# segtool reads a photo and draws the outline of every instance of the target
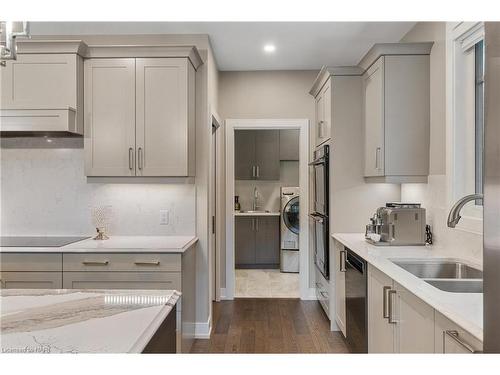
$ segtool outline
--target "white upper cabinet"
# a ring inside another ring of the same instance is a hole
[[[84,141],[85,155],[85,170],[87,176],[134,176],[136,171],[135,162],[136,157],[135,92],[136,83],[135,76],[135,58],[127,59],[92,59],[85,61],[85,137]]]
[[[136,104],[137,176],[187,176],[194,175],[194,164],[195,146],[194,142],[195,120],[195,70],[187,59],[160,58],[136,59],[136,77],[137,81]]]
[[[318,94],[315,99],[316,103],[316,123],[314,128],[315,130],[315,143],[316,147],[320,146],[331,138],[331,114],[332,110],[331,101],[331,84],[332,82],[330,78],[324,85]]]
[[[18,42],[18,54],[16,60],[6,60],[4,66],[0,66],[1,97],[0,102],[1,131],[14,132],[65,132],[83,135],[83,59],[81,55],[86,47],[81,41],[43,41],[31,40]]]
[[[407,182],[426,182],[429,171],[430,87],[430,69],[429,56],[432,43],[417,43],[413,44],[401,44],[375,45],[359,65],[367,69],[364,75],[364,117],[365,139],[365,176],[367,181],[400,183]]]
[[[202,64],[195,47],[174,50],[169,52],[168,47],[155,53],[168,55],[178,53],[172,57],[135,58],[101,58],[101,56],[134,54],[134,46],[124,50],[112,48],[109,50],[91,47],[89,53],[100,57],[88,59],[85,63],[85,134],[86,172],[87,176],[187,177],[195,175],[195,68]],[[140,57],[145,52],[140,48],[137,53]]]
[[[365,177],[384,176],[384,62],[384,57],[382,57],[364,74],[364,87],[365,95],[364,99],[365,107],[364,115],[365,133]]]

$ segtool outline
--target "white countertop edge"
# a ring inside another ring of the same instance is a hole
[[[374,264],[373,260],[367,259],[366,254],[362,254],[357,248],[357,244],[352,242],[344,236],[348,235],[356,235],[353,233],[334,233],[332,237],[346,246],[364,259],[370,264],[405,288],[413,294],[472,335],[478,340],[483,341],[483,327],[477,324],[470,319],[463,318],[463,314],[457,314],[456,309],[451,309],[443,305],[442,301],[437,297],[440,293],[443,296],[455,296],[464,298],[473,297],[468,293],[455,293],[443,291],[436,288],[401,268],[401,271],[407,273],[411,281],[407,280],[397,273],[384,269],[384,264]],[[453,259],[442,254],[437,254],[432,258],[447,259]],[[381,258],[397,267],[389,258],[393,258],[394,256],[386,258]],[[380,250],[382,247],[371,245],[366,241],[366,245]],[[431,291],[437,296],[434,298],[425,291]],[[422,246],[423,252],[430,249]],[[423,254],[422,258],[430,257]],[[411,259],[411,256],[406,258]],[[364,236],[365,234],[358,234]]]
[[[257,213],[241,212],[234,212],[234,216],[279,216],[281,215],[280,212],[261,212]]]
[[[81,243],[92,240],[91,238],[80,241],[61,247],[0,247],[0,253],[183,253],[197,243],[199,239],[193,235],[191,239],[180,247],[154,247],[150,248],[146,247],[133,247],[129,248],[125,247],[113,247],[107,248],[103,247],[97,248],[88,248],[82,247]],[[147,236],[136,236],[139,237],[149,237]]]
[[[142,352],[153,337],[167,316],[169,315],[173,308],[177,303],[182,293],[175,291],[173,293],[154,319],[148,326],[145,330],[129,350],[128,353],[142,353]]]

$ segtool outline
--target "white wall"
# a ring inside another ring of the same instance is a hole
[[[469,259],[482,265],[482,235],[457,229],[451,229],[446,226],[446,220],[448,212],[447,182],[446,157],[446,24],[442,22],[420,22],[406,34],[401,41],[406,42],[434,41],[430,59],[431,99],[430,108],[430,176],[427,184],[402,184],[402,200],[422,202],[427,211],[427,221],[433,228],[435,244],[440,250],[448,255]]]
[[[90,207],[97,205],[112,205],[112,217],[110,233],[116,235],[193,235],[195,231],[195,184],[176,183],[172,184],[88,183],[84,173],[84,157],[82,148],[63,148],[49,149],[1,148],[1,165],[1,235],[91,235],[96,231],[91,222]],[[159,225],[159,209],[167,209],[170,213],[169,225]],[[26,141],[20,140],[19,145]]]

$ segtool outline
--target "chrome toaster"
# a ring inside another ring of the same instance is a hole
[[[371,243],[377,245],[385,246],[389,245],[393,246],[410,245],[425,245],[426,241],[426,213],[425,208],[422,208],[420,204],[412,203],[387,203],[385,207],[379,207],[374,215],[370,220],[372,222],[366,226],[365,238]],[[380,238],[380,241],[373,240]]]

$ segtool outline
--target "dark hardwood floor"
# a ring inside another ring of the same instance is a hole
[[[296,299],[243,298],[232,301],[221,301],[213,305],[214,317],[212,334],[209,340],[195,340],[191,352],[196,353],[345,353],[349,352],[341,333],[330,331],[328,319],[317,301],[303,301]]]

